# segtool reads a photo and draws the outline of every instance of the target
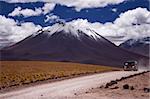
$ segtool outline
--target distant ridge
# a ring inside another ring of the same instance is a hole
[[[150,37],[144,37],[146,38],[136,39],[131,39],[126,41],[120,45],[120,47],[129,51],[140,54],[145,56],[150,57],[149,54],[150,56],[150,51],[149,53],[150,49]]]

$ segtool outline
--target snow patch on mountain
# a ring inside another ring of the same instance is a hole
[[[123,42],[125,43],[129,46],[131,46],[137,44],[150,44],[150,37],[144,37],[146,38],[133,39],[127,40],[129,41]]]
[[[68,23],[70,22],[66,23],[60,22],[61,23],[57,23],[51,26],[45,27],[32,35],[35,36],[41,33],[46,33],[50,36],[56,33],[64,33],[72,35],[78,38],[80,38],[80,35],[83,33],[88,36],[96,40],[96,39],[101,38],[101,36],[93,30],[90,29],[84,26],[80,26],[76,24],[72,23]]]

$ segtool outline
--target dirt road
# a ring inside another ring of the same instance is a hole
[[[0,94],[0,99],[69,99],[75,96],[77,94],[75,93],[80,93],[85,91],[91,88],[95,88],[103,84],[111,81],[112,80],[118,79],[122,77],[124,77],[141,72],[144,72],[142,71],[112,71],[114,72],[110,72],[98,74],[87,76],[81,77],[65,80],[52,83],[40,85],[32,87],[19,90],[6,93]]]
[[[131,76],[121,80],[122,79],[118,80],[117,81],[116,79],[115,84],[113,84],[106,88],[106,84],[105,84],[102,86],[96,87],[98,88],[89,89],[88,91],[81,93],[80,93],[70,99],[150,99],[150,72],[146,72],[138,75]],[[124,86],[126,85],[126,87],[122,87]]]

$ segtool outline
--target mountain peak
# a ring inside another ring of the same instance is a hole
[[[63,24],[65,23],[57,23],[51,26],[49,26],[37,31],[35,34],[32,35],[35,36],[41,33],[45,33],[49,35],[50,36],[56,33],[63,33],[68,34],[74,36],[78,38],[80,38],[81,35],[84,34],[96,40],[96,39],[101,38],[101,36],[93,30],[92,30],[88,28],[83,27],[85,28],[83,28],[73,24],[69,23],[65,24],[67,23]]]

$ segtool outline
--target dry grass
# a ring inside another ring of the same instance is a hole
[[[51,79],[55,79],[64,77],[68,77],[77,75],[82,74],[86,74],[100,72],[109,71],[113,70],[113,68],[104,66],[89,65],[73,63],[54,62],[49,62],[31,61],[1,61],[0,66],[1,64],[0,68],[1,72],[0,73],[0,89],[7,88],[13,86],[21,85],[26,84],[27,84],[35,82],[40,81]]]

